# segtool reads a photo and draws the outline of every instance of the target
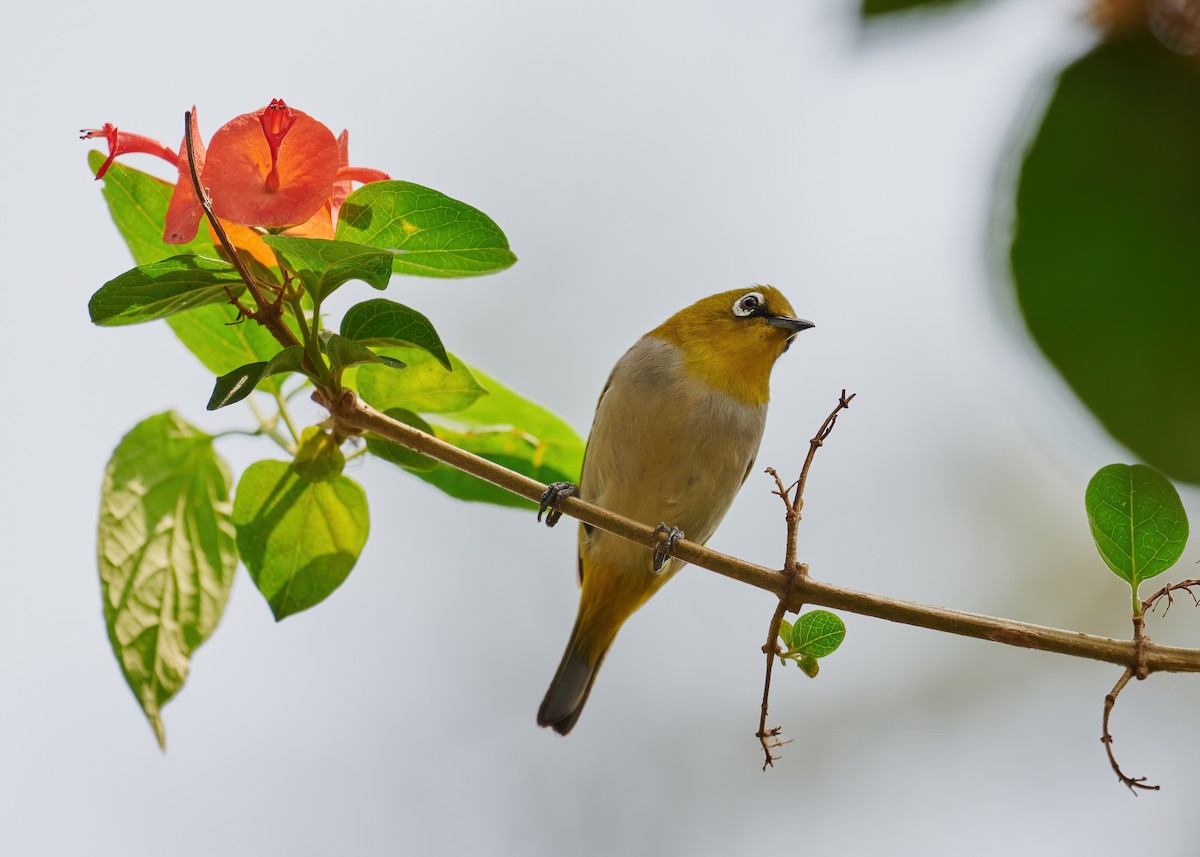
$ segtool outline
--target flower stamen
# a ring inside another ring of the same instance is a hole
[[[101,180],[117,156],[132,153],[145,153],[159,157],[175,166],[177,162],[176,152],[156,140],[141,135],[120,131],[113,123],[106,123],[99,129],[81,129],[81,139],[105,138],[109,149],[109,154],[96,174],[95,179]]]
[[[273,99],[259,116],[263,132],[269,147],[272,161],[270,170],[265,180],[266,188],[271,193],[278,192],[280,185],[278,169],[278,152],[283,139],[296,121],[295,115],[282,99]]]

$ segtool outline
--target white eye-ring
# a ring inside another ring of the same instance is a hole
[[[748,317],[753,315],[760,310],[764,302],[763,294],[756,292],[751,292],[742,296],[736,300],[732,308],[733,314],[739,317]]]

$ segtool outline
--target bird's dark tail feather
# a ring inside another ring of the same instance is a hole
[[[555,676],[538,711],[537,721],[540,726],[548,726],[561,735],[567,735],[574,726],[581,713],[593,686],[603,655],[592,665],[579,650],[577,639],[579,626],[577,622]]]

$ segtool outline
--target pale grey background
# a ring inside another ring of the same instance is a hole
[[[757,281],[776,283],[816,325],[778,366],[761,462],[794,473],[812,432],[844,386],[860,395],[815,464],[800,546],[815,575],[861,589],[1098,633],[1127,634],[1122,588],[1093,554],[1082,509],[1083,485],[1097,466],[1129,457],[1095,427],[1025,339],[1007,294],[989,278],[992,190],[1042,102],[1037,85],[1092,42],[1079,1],[1000,0],[938,22],[861,36],[849,2],[505,4],[477,2],[163,4],[118,2],[65,11],[53,2],[14,7],[1,34],[5,253],[3,587],[0,603],[0,852],[6,855],[655,854],[843,853],[1002,854],[1116,853],[1144,840],[1155,854],[1187,853],[1200,752],[1192,718],[1200,693],[1196,678],[1161,676],[1127,691],[1114,721],[1122,760],[1166,789],[1135,800],[1113,779],[1098,740],[1102,698],[1119,671],[845,615],[850,637],[814,683],[793,672],[777,685],[771,717],[794,741],[766,775],[754,737],[770,597],[703,571],[686,570],[623,631],[579,728],[566,741],[534,726],[534,712],[560,654],[575,608],[571,526],[547,533],[528,514],[458,504],[379,462],[352,473],[370,490],[373,533],[355,574],[325,605],[277,625],[243,573],[216,636],[195,656],[190,684],[165,712],[170,751],[160,753],[107,648],[93,563],[96,496],[109,450],[137,419],[172,406],[208,430],[246,424],[245,414],[203,412],[212,379],[161,325],[103,331],[87,324],[87,296],[130,263],[88,175],[74,129],[108,122],[177,143],[184,109],[196,103],[204,132],[277,96],[352,135],[352,160],[469,200],[501,223],[522,261],[501,276],[460,282],[395,280],[388,296],[425,310],[452,349],[585,428],[610,365],[639,335],[694,298]],[[765,478],[753,477],[711,545],[766,565],[781,561],[784,523]],[[1198,616],[1185,607],[1150,628],[1158,640],[1195,645]],[[273,450],[238,440],[221,446],[237,468]],[[343,290],[344,303],[371,294],[358,284]]]

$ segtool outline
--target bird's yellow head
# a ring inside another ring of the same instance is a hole
[[[703,299],[677,313],[648,334],[674,344],[682,350],[686,369],[709,384],[751,405],[765,404],[769,394],[769,375],[776,359],[786,350],[798,332],[814,326],[811,322],[796,318],[789,301],[774,286],[757,286],[724,292]]]

